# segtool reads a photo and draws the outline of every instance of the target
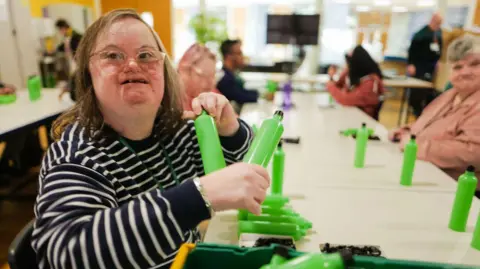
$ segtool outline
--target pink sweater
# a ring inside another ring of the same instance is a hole
[[[454,108],[453,103],[458,90],[452,89],[441,95],[428,105],[419,118],[411,127],[411,133],[417,135],[418,151],[418,158],[431,162],[443,170],[455,179],[464,172],[468,165],[474,165],[477,170],[477,177],[480,177],[480,89]],[[480,185],[476,189],[480,189]]]

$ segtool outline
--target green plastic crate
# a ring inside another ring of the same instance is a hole
[[[269,263],[274,252],[274,246],[253,248],[243,248],[235,246],[198,243],[195,247],[188,255],[182,269],[201,269],[205,268],[212,269],[258,269],[262,266]],[[377,257],[354,256],[354,265],[347,268],[354,269],[418,269],[422,268],[431,269],[467,269],[480,268],[468,266],[447,264],[434,263],[400,260],[395,260]],[[293,250],[289,251],[292,257],[296,257],[300,256],[304,253]]]

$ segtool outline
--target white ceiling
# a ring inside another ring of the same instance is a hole
[[[331,1],[341,3],[347,3],[353,7],[366,5],[374,9],[381,9],[390,8],[393,6],[401,6],[413,10],[421,9],[423,7],[418,7],[418,3],[424,1],[432,1],[435,7],[439,1],[444,1],[442,0],[322,0],[325,1]],[[207,6],[245,6],[255,4],[271,4],[280,5],[315,4],[317,0],[248,0],[236,1],[214,0],[205,0]],[[199,5],[200,0],[173,0],[174,7],[178,8],[185,7],[194,7]],[[476,0],[447,0],[449,6],[471,5]],[[375,1],[387,1],[391,4],[383,8],[375,5]]]

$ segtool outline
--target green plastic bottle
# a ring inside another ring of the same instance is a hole
[[[277,216],[299,216],[299,214],[291,209],[282,207],[284,208],[272,207],[263,205],[261,206],[262,214],[265,214]]]
[[[354,166],[357,168],[363,168],[365,163],[365,159],[367,144],[368,139],[369,135],[368,130],[365,123],[362,123],[362,127],[357,131],[356,140],[356,148],[355,153]]]
[[[262,204],[263,205],[269,206],[275,208],[281,208],[286,205],[289,201],[289,198],[278,195],[270,195],[268,196],[267,196]]]
[[[411,138],[408,144],[405,145],[404,153],[402,170],[401,175],[400,184],[404,186],[411,186],[412,184],[413,175],[415,166],[415,164],[417,157],[417,149],[418,149],[416,141],[416,136],[411,134]]]
[[[270,215],[266,214],[258,215],[259,216],[252,214],[249,213],[246,220],[251,221],[271,222],[280,223],[289,223],[298,225],[300,228],[304,229],[308,229],[312,228],[312,223],[299,216],[288,216]]]
[[[243,209],[239,209],[237,213],[237,219],[238,221],[247,220],[249,212],[248,211],[248,210]]]
[[[449,229],[459,232],[465,232],[469,213],[475,192],[478,180],[475,175],[475,169],[473,166],[469,166],[464,174],[460,176],[458,180],[457,189],[453,206],[451,213],[449,225]]]
[[[278,85],[275,81],[268,80],[267,83],[266,87],[268,92],[273,93],[275,93],[277,91]]]
[[[289,260],[290,256],[286,247],[279,246],[275,246],[274,250],[274,254],[273,254],[269,264],[264,265],[259,269],[274,269],[279,265],[283,264]]]
[[[285,223],[265,222],[255,221],[238,221],[238,236],[244,233],[262,234],[275,235],[290,236],[295,240],[299,240],[306,235],[306,231],[299,226],[295,224]]]
[[[258,131],[258,127],[254,124],[253,123],[252,128],[253,134],[256,135]]]
[[[222,149],[217,129],[213,118],[208,115],[206,111],[202,111],[201,115],[197,117],[194,123],[195,127],[204,169],[206,175],[210,173],[226,167],[226,163],[224,158]]]
[[[342,269],[346,268],[352,262],[353,258],[351,253],[334,253],[330,254],[316,253],[309,253],[300,256],[296,258],[292,259],[285,263],[276,267],[272,267],[272,269]]]
[[[41,96],[41,94],[42,84],[39,76],[32,76],[28,79],[27,83],[27,87],[29,95],[29,99],[32,101],[38,100]]]
[[[471,246],[475,249],[480,251],[480,212],[479,212],[475,228],[473,235],[472,241],[471,242]]]
[[[273,156],[272,169],[271,193],[271,194],[276,195],[282,195],[283,191],[284,166],[285,158],[285,153],[283,150],[282,145],[282,141],[280,141],[275,152]]]
[[[244,157],[243,161],[247,163],[251,163],[260,165],[266,168],[272,156],[274,151],[280,140],[284,130],[283,126],[281,122],[283,118],[283,111],[276,111],[272,118],[263,121],[261,126],[256,135],[248,151]]]

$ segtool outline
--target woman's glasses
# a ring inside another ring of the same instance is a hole
[[[129,57],[125,53],[118,51],[102,51],[93,54],[92,58],[99,63],[101,67],[122,67],[128,63]],[[141,68],[146,69],[155,69],[165,61],[166,54],[160,51],[156,50],[141,50],[135,55],[134,60]]]

